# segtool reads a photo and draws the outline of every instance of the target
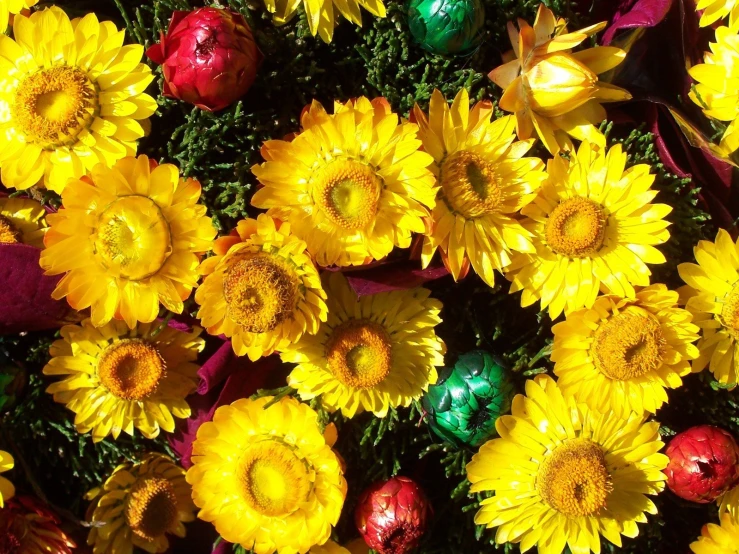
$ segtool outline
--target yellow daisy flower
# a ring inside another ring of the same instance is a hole
[[[15,487],[9,480],[4,477],[0,476],[0,508],[4,508],[4,502],[15,496]],[[0,450],[0,474],[11,470],[14,466],[14,459],[10,454],[4,451]]]
[[[193,487],[192,498],[200,510],[198,517],[213,524],[224,539],[259,554],[307,552],[312,546],[326,542],[340,515],[348,488],[338,458],[327,443],[319,427],[317,413],[308,406],[290,398],[283,398],[266,408],[273,398],[264,397],[255,400],[243,399],[217,409],[212,422],[204,423],[198,431],[193,447],[192,465],[187,474],[187,480]]]
[[[739,520],[735,519],[729,514],[725,513],[720,518],[720,525],[710,523],[703,526],[701,536],[689,546],[693,553],[698,554],[739,554]]]
[[[160,301],[169,312],[182,313],[183,303],[197,283],[200,254],[210,250],[216,231],[207,215],[205,206],[197,204],[201,191],[200,184],[193,179],[181,179],[177,167],[170,164],[158,165],[144,156],[119,160],[112,169],[100,164],[92,170],[90,178],[70,181],[62,194],[63,209],[47,217],[50,227],[45,238],[46,249],[42,251],[40,263],[47,275],[66,274],[59,282],[53,294],[54,299],[66,298],[76,311],[90,307],[93,326],[103,326],[113,318],[122,319],[133,329],[137,321],[151,322],[158,316]]]
[[[724,494],[718,499],[719,507],[719,515],[725,513],[729,513],[734,520],[739,520],[739,484]]]
[[[210,334],[231,336],[234,352],[240,356],[247,355],[253,361],[296,342],[305,332],[315,334],[327,315],[326,298],[318,272],[306,250],[305,242],[292,235],[289,223],[283,223],[265,214],[260,214],[257,219],[242,220],[231,235],[217,239],[213,247],[215,255],[202,262],[200,271],[206,277],[195,293],[195,299],[201,307],[197,315]]]
[[[735,244],[727,231],[720,229],[714,242],[701,240],[693,250],[698,264],[686,263],[678,265],[679,276],[689,285],[681,291],[686,299],[686,308],[693,313],[694,321],[702,330],[701,337],[697,345],[701,355],[693,362],[693,371],[698,372],[708,366],[716,379],[724,385],[735,386],[739,380],[739,354],[737,339],[739,335],[739,239]]]
[[[50,385],[46,391],[54,396],[54,400],[65,405],[76,414],[75,425],[78,432],[85,433],[92,431],[93,442],[99,442],[109,434],[117,439],[122,431],[132,436],[137,428],[147,439],[158,436],[161,428],[168,432],[174,432],[174,417],[187,418],[191,413],[185,397],[196,390],[198,365],[194,363],[204,344],[198,328],[191,332],[182,332],[166,325],[160,330],[157,323],[144,323],[131,330],[122,322],[114,321],[95,329],[88,318],[80,325],[66,325],[61,330],[62,339],[55,341],[50,348],[51,359],[43,370],[43,374],[64,376],[65,378]]]
[[[0,197],[0,243],[20,243],[27,244],[43,249],[43,240],[47,227],[45,219],[46,211],[40,203],[31,199],[20,198]]]
[[[271,216],[290,223],[292,232],[307,243],[308,249],[319,265],[358,265],[387,256],[395,245],[405,249],[410,246],[412,232],[422,233],[425,229],[423,219],[435,202],[434,176],[427,168],[433,160],[430,155],[421,151],[415,123],[401,122],[384,98],[372,100],[363,97],[342,104],[336,101],[333,115],[327,114],[321,104],[314,101],[301,117],[303,130],[292,141],[268,140],[261,149],[266,163],[252,167],[252,171],[264,186],[251,199],[252,206],[268,209]]]
[[[470,492],[493,491],[495,495],[483,500],[474,523],[497,528],[495,543],[519,543],[522,553],[537,545],[540,554],[560,554],[566,545],[577,554],[600,553],[600,535],[621,548],[621,536],[636,537],[639,531],[637,524],[647,522],[645,513],[656,514],[658,509],[646,495],[655,495],[663,490],[666,477],[662,472],[669,459],[658,451],[665,445],[660,441],[658,422],[644,423],[643,416],[632,413],[625,419],[592,411],[583,404],[576,404],[574,397],[565,397],[550,377],[543,375],[526,382],[526,396],[516,395],[510,415],[501,416],[495,424],[500,437],[487,442],[467,466],[468,479],[472,484]]]
[[[572,53],[573,48],[606,27],[607,21],[568,34],[565,20],[557,18],[544,4],[540,4],[533,28],[523,19],[518,20],[519,30],[509,21],[508,30],[513,50],[502,57],[505,63],[489,73],[489,79],[505,90],[498,104],[501,109],[516,114],[518,138],[526,140],[536,133],[551,153],[574,149],[570,137],[583,141],[587,140],[604,148],[606,138],[595,126],[607,118],[602,103],[629,100],[631,96],[628,91],[598,80],[598,75],[610,70],[622,63],[626,53],[617,47],[599,46]]]
[[[426,152],[432,155],[435,163],[430,167],[440,186],[436,203],[430,218],[430,230],[423,242],[422,263],[427,267],[438,247],[447,268],[456,280],[465,275],[470,264],[489,286],[494,287],[494,269],[500,271],[509,264],[511,251],[534,252],[531,235],[514,217],[518,211],[533,200],[541,183],[546,176],[542,160],[525,156],[535,140],[514,142],[514,119],[508,116],[492,121],[493,109],[489,101],[479,102],[470,110],[467,89],[461,89],[450,108],[438,89],[432,94],[428,118],[417,104],[411,112],[419,126],[419,136]]]
[[[27,16],[15,17],[14,40],[0,35],[0,70],[3,74],[3,85],[0,89],[0,163],[2,183],[7,187],[26,189],[39,183],[61,194],[69,179],[82,177],[99,163],[111,165],[122,157],[135,155],[137,140],[146,134],[142,123],[155,112],[157,105],[154,99],[143,92],[154,78],[148,66],[141,62],[145,47],[137,44],[123,46],[124,34],[110,22],[99,22],[94,13],[72,20],[57,6]]]
[[[565,395],[573,395],[578,402],[586,403],[591,409],[606,413],[612,411],[619,417],[626,418],[631,410],[640,414],[645,411],[653,413],[668,399],[664,388],[676,388],[682,385],[681,377],[691,372],[689,360],[698,357],[698,350],[693,342],[697,340],[699,328],[691,322],[692,316],[688,311],[678,307],[679,295],[662,284],[655,284],[638,291],[633,299],[625,299],[612,295],[598,297],[593,306],[570,313],[566,320],[553,326],[554,340],[551,360],[555,362],[554,371],[558,378],[558,385]]]
[[[366,410],[384,418],[390,407],[409,406],[414,399],[418,399],[438,377],[436,367],[443,365],[444,343],[433,330],[440,322],[441,302],[430,297],[430,291],[424,288],[379,293],[358,298],[341,273],[328,273],[324,274],[324,287],[328,294],[328,318],[315,335],[304,335],[296,345],[286,347],[280,354],[283,361],[297,364],[288,377],[288,384],[296,389],[303,400],[319,397],[323,406],[330,411],[340,409],[343,415],[350,418]]]
[[[534,234],[535,255],[518,254],[514,259],[506,276],[512,283],[510,293],[523,290],[521,306],[528,306],[540,299],[542,308],[549,307],[549,313],[553,320],[563,311],[568,313],[584,307],[591,308],[600,289],[624,298],[635,296],[634,285],[648,286],[651,273],[646,264],[665,263],[665,256],[651,245],[663,244],[669,239],[668,222],[662,219],[673,210],[666,204],[650,204],[659,191],[650,189],[655,177],[645,163],[625,169],[627,157],[619,144],[607,151],[583,142],[568,160],[558,155],[547,162],[548,177],[534,202],[523,208],[522,214],[529,218],[523,225]]]
[[[709,44],[711,52],[704,53],[704,63],[695,65],[689,69],[689,74],[696,82],[689,94],[692,101],[703,109],[703,113],[708,117],[722,121],[730,122],[723,136],[719,147],[727,153],[735,152],[739,147],[739,28],[730,29],[726,27],[721,27],[716,30],[716,42]],[[739,4],[736,5],[739,12]]]
[[[93,554],[131,554],[134,546],[152,554],[165,552],[169,547],[169,533],[183,538],[186,533],[184,523],[195,519],[190,487],[186,482],[184,470],[173,462],[169,457],[158,453],[149,453],[138,463],[126,462],[116,468],[103,486],[90,492],[87,497],[91,502],[86,519],[93,522],[87,541],[88,545],[93,546]]]
[[[386,16],[386,8],[381,0],[302,0],[303,5],[311,33],[314,37],[317,33],[325,43],[330,43],[333,36],[334,29],[339,22],[340,15],[357,26],[362,27],[361,6],[375,16],[383,18]],[[283,25],[291,20],[297,13],[301,0],[295,0],[289,2],[278,0],[263,0],[268,11],[273,14],[273,20],[276,25]]]
[[[0,33],[5,33],[8,28],[11,19],[10,16],[14,16],[19,14],[37,4],[39,0],[0,0]]]
[[[697,12],[703,10],[699,24],[702,27],[710,26],[717,21],[724,18],[729,17],[729,27],[734,28],[739,27],[739,2],[736,0],[698,0],[696,7]]]

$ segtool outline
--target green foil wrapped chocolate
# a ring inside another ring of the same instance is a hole
[[[423,409],[427,412],[427,420],[431,429],[438,437],[455,446],[466,445],[473,447],[479,446],[492,437],[496,436],[495,422],[499,416],[509,411],[515,390],[510,373],[497,358],[482,350],[474,350],[459,357],[453,368],[444,368],[440,373],[438,383],[430,387],[422,400]]]
[[[482,0],[409,0],[408,7],[408,20],[411,32],[416,41],[425,49],[438,55],[461,54],[469,52],[478,45],[482,37],[482,30],[485,20],[485,11]]]

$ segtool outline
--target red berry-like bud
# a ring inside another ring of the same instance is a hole
[[[174,11],[166,36],[162,33],[160,42],[147,50],[147,56],[156,63],[163,66],[164,84],[164,94],[190,103],[208,111],[217,111],[228,106],[245,94],[254,81],[262,56],[254,40],[251,30],[242,15],[229,10],[206,7],[189,12],[183,11]]]
[[[691,428],[675,436],[665,451],[670,460],[665,472],[667,476],[667,485],[676,495],[684,499],[699,503],[708,503],[713,501],[739,482],[739,447],[734,439],[727,431],[713,426],[704,425]]]
[[[355,523],[366,544],[381,554],[404,554],[416,546],[426,529],[431,513],[431,507],[423,490],[411,479],[404,477],[394,477],[386,481],[376,483],[362,493],[355,511]]]

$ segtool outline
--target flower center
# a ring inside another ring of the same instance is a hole
[[[718,316],[719,321],[726,329],[729,334],[735,339],[739,339],[739,281],[733,285],[732,289],[724,300],[721,312]]]
[[[177,497],[173,486],[167,479],[154,477],[138,480],[132,488],[125,511],[125,517],[134,534],[148,541],[153,541],[176,528],[179,522]]]
[[[382,382],[390,372],[392,360],[392,350],[390,337],[382,325],[368,320],[348,320],[334,329],[326,344],[326,355],[329,369],[338,380],[346,386],[361,389],[371,388]]]
[[[608,471],[602,448],[597,444],[585,439],[571,439],[554,449],[543,461],[536,476],[536,487],[543,500],[554,509],[567,516],[574,517],[595,515],[605,506],[608,495],[613,489],[612,479]]]
[[[157,273],[162,267],[172,251],[172,246],[169,225],[156,203],[148,197],[136,195],[122,197],[114,201],[100,214],[96,229],[91,238],[96,257],[109,274],[134,281],[143,280]]]
[[[467,151],[458,151],[446,157],[441,166],[441,187],[447,202],[453,210],[468,218],[474,218],[497,212],[502,201],[501,178],[497,175],[494,165],[486,161],[478,155]]]
[[[60,66],[38,70],[21,81],[15,93],[15,101],[12,107],[14,121],[16,121],[26,140],[48,150],[52,150],[62,146],[71,146],[77,142],[77,137],[81,131],[91,126],[98,108],[97,90],[85,72],[75,67]]]
[[[98,362],[98,377],[101,383],[116,397],[127,400],[142,400],[151,395],[157,388],[166,372],[165,362],[155,347],[139,339],[127,339],[111,345],[104,350]]]
[[[377,211],[382,182],[370,166],[356,161],[342,160],[336,160],[317,171],[313,178],[313,196],[316,203],[329,220],[339,227],[348,230],[357,230],[365,227],[374,220]]]
[[[266,516],[283,517],[292,513],[308,498],[315,476],[308,468],[305,462],[297,456],[292,448],[275,440],[266,440],[249,446],[240,459],[238,473],[243,498],[253,510]]]
[[[630,306],[618,314],[612,316],[596,330],[591,350],[595,365],[602,374],[613,380],[629,380],[656,370],[662,365],[666,352],[667,343],[660,324],[652,314],[637,306]]]
[[[11,220],[4,216],[0,215],[0,243],[15,243],[22,242],[22,232],[16,228],[11,221]]]
[[[228,307],[228,316],[248,332],[260,333],[269,332],[291,317],[297,305],[299,294],[299,281],[294,269],[286,262],[275,256],[263,253],[248,255],[237,260],[227,271],[224,282],[224,294]]]
[[[603,246],[607,222],[607,216],[601,205],[587,198],[575,197],[561,202],[550,214],[545,225],[545,235],[547,244],[555,253],[572,258],[588,257],[593,255]]]

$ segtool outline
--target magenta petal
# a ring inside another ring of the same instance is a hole
[[[602,45],[606,45],[610,44],[614,36],[619,30],[645,27],[654,27],[664,19],[672,6],[674,0],[639,0],[630,6],[622,2],[621,8],[616,13],[613,18],[613,24],[607,28],[601,40]]]
[[[45,276],[39,265],[40,249],[26,244],[0,244],[0,309],[0,333],[6,334],[57,328],[65,324],[78,320],[75,313],[65,301],[52,300],[51,295],[61,276]]]
[[[212,550],[212,554],[233,554],[233,544],[223,540]]]
[[[186,399],[193,413],[189,419],[177,421],[176,432],[168,436],[169,444],[180,458],[182,466],[186,468],[191,466],[192,445],[201,424],[211,420],[216,409],[220,406],[232,403],[236,400],[249,397],[259,389],[264,387],[268,377],[279,365],[279,357],[271,356],[252,362],[245,357],[238,357],[233,354],[230,341],[226,341],[221,347],[200,369],[201,387],[205,392],[192,394]],[[222,382],[222,387],[217,385]]]
[[[359,297],[363,296],[397,290],[404,290],[420,286],[426,282],[450,275],[444,266],[419,269],[418,262],[410,261],[397,262],[381,263],[367,269],[359,271],[348,271],[344,273],[350,286]]]

